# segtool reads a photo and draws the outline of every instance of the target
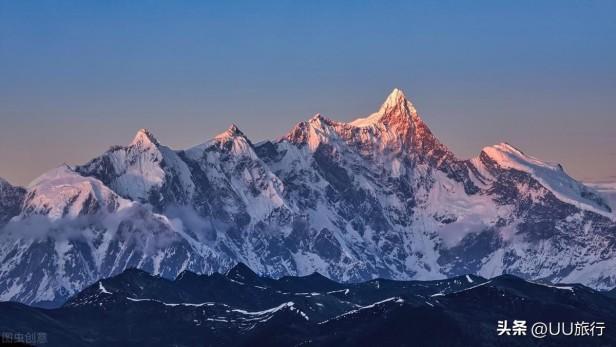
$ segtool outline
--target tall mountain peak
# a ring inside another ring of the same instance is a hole
[[[379,111],[367,117],[357,119],[349,123],[351,126],[362,127],[372,126],[380,124],[390,125],[393,123],[401,123],[403,124],[415,121],[421,121],[414,106],[406,97],[403,91],[395,87],[388,96],[379,109]]]
[[[317,114],[307,121],[298,123],[285,138],[292,143],[301,144],[307,144],[311,150],[316,150],[321,143],[330,143],[335,137],[347,142],[361,145],[364,150],[368,148],[381,151],[386,148],[391,151],[413,152],[420,155],[426,154],[434,158],[436,163],[445,156],[453,160],[453,155],[432,133],[428,127],[419,116],[414,106],[406,97],[402,90],[395,88],[387,97],[377,112],[365,118],[361,118],[348,123],[336,122]],[[363,128],[359,133],[356,128]]]
[[[311,122],[319,122],[332,123],[333,121],[319,113],[317,113],[308,121]]]
[[[221,133],[215,136],[216,141],[217,140],[222,140],[239,136],[241,137],[245,137],[244,133],[242,132],[236,124],[231,124],[228,128],[228,129]]]
[[[231,124],[227,130],[217,135],[211,140],[191,148],[186,151],[198,156],[202,155],[203,150],[214,146],[222,150],[227,153],[231,153],[237,156],[247,156],[253,158],[257,158],[253,148],[252,142],[250,140],[235,124]]]
[[[571,283],[580,282],[604,289],[615,285],[616,246],[612,242],[616,218],[600,195],[576,182],[557,166],[534,159],[504,144],[488,148],[472,160],[460,160],[429,131],[401,90],[394,90],[365,127],[329,120],[319,115],[298,124],[285,139],[256,147],[233,125],[219,138],[179,152],[164,146],[118,146],[74,170],[65,166],[47,173],[32,190],[0,193],[0,225],[23,228],[24,232],[0,233],[0,238],[14,237],[17,242],[1,242],[2,271],[10,275],[0,277],[0,301],[49,302],[62,299],[96,280],[135,266],[173,279],[180,269],[204,274],[227,269],[231,262],[243,261],[261,273],[276,276],[308,274],[314,270],[334,279],[353,282],[377,276],[403,279],[431,278],[472,273],[490,276],[505,272],[521,274],[529,278]],[[226,278],[254,286],[256,275],[239,264]],[[143,130],[137,135],[138,143],[153,143],[150,132]],[[54,244],[42,248],[39,235],[51,237]],[[533,271],[536,261],[555,265]],[[35,267],[30,266],[32,259],[44,259]]]
[[[403,91],[397,88],[394,88],[390,94],[388,96],[383,105],[384,106],[392,106],[399,105],[403,104],[408,101]]]
[[[320,113],[316,113],[313,117],[308,121],[313,122],[319,121],[324,119],[324,118]]]
[[[157,146],[160,144],[154,136],[148,129],[142,128],[137,133],[132,141],[130,145],[133,146],[143,146],[141,147],[150,146]]]

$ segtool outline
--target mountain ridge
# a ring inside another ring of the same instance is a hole
[[[116,276],[99,280],[82,290],[57,309],[41,309],[10,302],[0,304],[0,330],[7,332],[18,331],[24,327],[47,332],[47,343],[51,346],[98,346],[124,344],[153,345],[193,345],[198,344],[234,346],[257,345],[289,346],[307,343],[327,346],[354,345],[360,343],[400,346],[411,341],[425,345],[469,346],[515,346],[544,345],[575,346],[581,343],[590,346],[612,345],[616,340],[616,334],[608,328],[616,322],[613,293],[595,291],[582,285],[548,285],[529,282],[512,275],[503,275],[488,279],[472,275],[432,281],[399,281],[380,279],[356,283],[338,283],[317,275],[301,277],[289,276],[278,279],[259,276],[244,264],[235,264],[227,274],[201,275],[186,271],[174,279],[167,279],[136,269],[129,269]],[[544,339],[533,338],[529,329],[525,336],[498,336],[495,330],[499,321],[526,320],[528,329],[536,322],[598,322],[608,329],[594,330],[594,336],[548,336]],[[256,281],[238,281],[237,274],[244,274]]]
[[[60,169],[58,177],[47,181],[46,189],[36,183],[27,189],[25,202],[7,219],[0,246],[0,299],[27,302],[59,302],[99,278],[112,276],[134,266],[171,279],[186,270],[201,273],[224,272],[237,262],[244,262],[259,273],[276,277],[311,274],[316,271],[341,281],[359,281],[378,277],[396,279],[438,279],[469,272],[489,277],[508,272],[533,280],[581,282],[599,289],[616,286],[616,275],[611,270],[616,263],[616,247],[611,246],[616,225],[609,205],[595,192],[567,175],[561,167],[539,161],[506,144],[487,147],[474,159],[460,160],[436,138],[401,91],[395,89],[375,114],[351,123],[336,122],[320,115],[299,123],[282,138],[254,144],[234,125],[211,140],[185,150],[173,150],[159,143],[150,132],[142,128],[129,145],[114,147],[85,164]],[[27,265],[34,259],[44,261],[37,269]],[[19,230],[41,230],[32,236]],[[29,275],[36,280],[25,283],[22,278]]]

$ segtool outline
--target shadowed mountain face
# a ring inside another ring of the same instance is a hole
[[[307,345],[332,346],[378,345],[387,346],[419,345],[442,346],[580,346],[603,346],[616,344],[616,335],[611,328],[616,322],[616,302],[609,293],[601,293],[580,285],[547,286],[528,282],[514,276],[504,275],[489,280],[472,275],[434,281],[398,281],[378,279],[360,283],[346,284],[334,282],[316,273],[308,276],[273,279],[259,276],[242,263],[225,274],[199,275],[184,271],[174,281],[151,275],[141,270],[130,269],[114,277],[98,281],[74,296],[58,309],[41,309],[10,302],[0,304],[0,330],[4,332],[46,331],[49,346],[130,346],[138,345],[161,346],[252,346],[256,345],[285,346]],[[498,336],[496,329],[499,320],[526,320],[529,327],[533,322],[604,322],[607,328],[602,336],[554,337],[539,339],[530,336],[530,329],[526,336]]]
[[[22,204],[26,193],[26,190],[20,187],[13,186],[8,182],[0,178],[0,227],[4,226],[11,218],[19,214],[21,209]]]
[[[25,189],[0,184],[0,299],[53,307],[100,278],[114,276],[132,267],[170,279],[187,270],[197,273],[225,272],[236,262],[244,262],[258,273],[276,278],[291,275],[307,275],[316,271],[338,281],[357,282],[379,277],[393,279],[440,279],[470,273],[490,278],[507,272],[527,279],[582,283],[598,289],[616,286],[616,219],[609,204],[598,193],[569,177],[560,165],[540,161],[505,143],[485,148],[475,159],[460,160],[432,133],[415,108],[400,90],[394,90],[375,114],[345,124],[319,115],[299,124],[278,140],[254,144],[235,126],[203,144],[184,150],[173,150],[160,143],[150,132],[142,128],[129,145],[114,147],[85,164],[74,167],[64,165],[41,175]]]

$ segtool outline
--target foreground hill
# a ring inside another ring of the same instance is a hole
[[[434,281],[396,281],[379,279],[355,284],[340,284],[316,273],[302,277],[285,277],[277,280],[259,276],[240,263],[225,274],[199,275],[184,271],[174,281],[154,276],[140,270],[130,269],[117,276],[99,281],[74,296],[59,309],[41,309],[10,302],[0,303],[0,330],[4,332],[47,332],[48,346],[171,346],[252,346],[257,345],[280,346],[345,346],[368,345],[397,346],[408,345],[441,346],[580,346],[615,345],[616,334],[612,328],[616,322],[616,300],[608,293],[604,294],[580,285],[547,286],[528,282],[514,276],[504,275],[488,280],[474,275]],[[526,336],[497,336],[498,320],[526,320],[529,328],[533,322],[603,322],[607,328],[602,336],[549,336],[543,339],[533,338],[528,331]]]

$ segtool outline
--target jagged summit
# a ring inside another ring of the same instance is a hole
[[[238,126],[234,124],[231,124],[228,129],[221,133],[215,136],[214,139],[219,140],[223,140],[239,136],[244,137],[245,137],[244,133],[240,130]]]
[[[449,150],[435,137],[427,126],[418,115],[415,108],[400,89],[394,89],[386,99],[377,112],[365,118],[361,118],[347,123],[333,121],[321,115],[317,114],[308,120],[297,124],[283,139],[299,145],[307,145],[311,151],[315,151],[320,144],[331,144],[339,140],[354,146],[360,146],[365,151],[371,150],[377,153],[384,151],[399,153],[405,152],[438,157],[436,161],[440,160],[444,155],[451,156]]]
[[[379,111],[367,117],[357,119],[349,123],[351,126],[362,127],[372,126],[380,124],[390,125],[397,122],[407,123],[415,119],[419,120],[416,109],[413,104],[409,101],[401,90],[396,88],[389,95],[379,109]]]
[[[258,158],[254,152],[252,142],[248,138],[235,124],[231,124],[227,130],[217,135],[212,139],[202,144],[193,147],[186,150],[186,153],[193,158],[197,158],[202,156],[204,151],[214,147],[223,152],[228,154],[230,153],[235,156]]]
[[[308,148],[312,151],[316,150],[321,143],[327,143],[332,139],[338,137],[337,133],[343,128],[346,124],[333,121],[325,117],[319,113],[317,113],[307,121],[303,121],[296,124],[293,128],[283,139],[298,145],[308,145]]]
[[[320,113],[316,113],[313,117],[310,118],[309,122],[312,123],[318,122],[322,122],[329,125],[330,124],[334,123],[334,121],[324,116]]]
[[[394,88],[385,101],[381,107],[385,107],[389,106],[390,107],[404,103],[408,101],[403,91],[397,88]]]
[[[0,240],[1,273],[9,274],[0,279],[0,300],[31,302],[62,299],[98,279],[135,266],[172,279],[185,270],[264,287],[263,279],[239,265],[227,277],[219,273],[242,261],[263,276],[303,275],[316,271],[329,278],[349,282],[370,278],[435,279],[473,273],[488,277],[507,272],[555,282],[581,282],[599,288],[616,287],[616,246],[613,242],[616,217],[599,195],[570,177],[556,165],[543,163],[506,144],[489,147],[479,157],[461,161],[432,134],[401,91],[394,90],[365,127],[329,120],[319,114],[298,124],[286,138],[254,146],[233,124],[223,135],[187,150],[176,151],[164,146],[117,146],[79,167],[51,171],[29,192],[0,193],[0,220],[17,233],[0,233],[0,238],[11,236],[9,241]],[[141,130],[135,140],[140,145],[156,143],[149,131]],[[287,279],[289,287],[296,284],[306,293],[305,278]],[[49,245],[42,247],[38,235],[54,236]],[[39,226],[41,220],[52,221]]]
[[[175,151],[159,143],[152,133],[146,129],[140,129],[129,146],[113,146],[106,152],[83,165],[79,165],[75,169],[80,175],[94,177],[98,179],[122,197],[143,202],[147,202],[156,208],[163,208],[164,204],[181,201],[185,201],[191,193],[193,186],[188,168]],[[159,190],[167,190],[171,192],[163,198]]]
[[[143,147],[153,145],[158,147],[159,143],[157,140],[154,136],[148,129],[143,128],[139,130],[130,144],[132,146],[139,146]]]

